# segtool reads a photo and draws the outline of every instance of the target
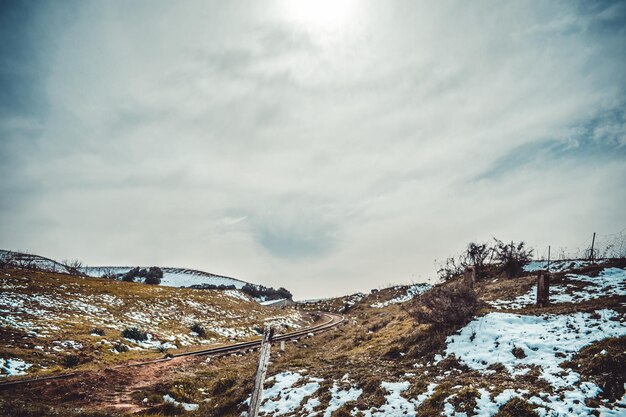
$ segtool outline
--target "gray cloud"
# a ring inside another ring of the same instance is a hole
[[[0,61],[2,96],[0,100],[0,247],[27,249],[57,258],[78,257],[91,264],[156,264],[194,267],[294,290],[297,297],[320,296],[367,289],[387,283],[433,278],[433,261],[461,249],[469,239],[525,239],[535,246],[576,244],[593,231],[609,233],[624,228],[622,210],[626,202],[624,150],[626,11],[622,3],[552,2],[470,3],[355,2],[346,20],[326,26],[289,15],[282,0],[262,2],[146,2],[10,3],[2,11],[4,43]]]

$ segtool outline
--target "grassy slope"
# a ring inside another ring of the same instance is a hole
[[[350,402],[332,415],[341,416],[355,407],[364,410],[384,404],[386,392],[380,386],[382,381],[408,381],[411,387],[401,395],[406,398],[415,398],[426,391],[429,382],[435,381],[439,384],[431,397],[424,402],[417,413],[422,416],[441,415],[445,399],[456,393],[452,401],[457,411],[471,411],[475,407],[478,387],[488,388],[494,396],[508,388],[528,389],[531,394],[551,390],[535,371],[514,378],[501,368],[491,375],[482,375],[461,365],[451,358],[433,365],[433,357],[444,350],[446,337],[455,332],[455,328],[435,331],[426,325],[416,323],[409,314],[409,303],[389,305],[383,308],[372,308],[372,304],[395,298],[403,291],[399,287],[367,295],[347,310],[348,323],[340,329],[288,344],[284,353],[273,348],[269,376],[284,371],[299,371],[324,379],[317,394],[324,410],[330,399],[330,389],[334,382],[347,388],[349,384],[363,388],[363,393],[356,402]],[[175,412],[162,403],[162,394],[168,394],[181,401],[200,404],[200,410],[186,415],[219,416],[237,416],[246,408],[242,403],[251,392],[251,383],[256,365],[256,355],[242,356],[228,356],[190,366],[178,373],[169,382],[148,387],[135,394],[138,405],[146,398],[147,411],[170,415]],[[513,280],[491,277],[477,284],[475,290],[483,302],[499,299],[511,299],[524,294],[533,286],[535,278],[531,275]],[[617,311],[623,316],[626,312],[622,297],[607,297],[583,302],[554,304],[543,310],[530,305],[514,313],[533,315],[547,312],[560,314],[609,308]],[[317,305],[309,303],[305,309],[327,308],[334,311],[345,310],[345,305],[351,303],[350,296],[335,300],[324,300]],[[482,315],[497,310],[484,302],[477,314]],[[594,274],[600,267],[590,267],[580,273]],[[555,284],[565,280],[564,274],[557,274],[554,279]],[[341,382],[343,376],[348,373],[350,382]],[[608,345],[602,345],[602,349],[618,349]],[[296,415],[303,415],[302,409],[296,409]],[[608,343],[623,344],[623,339]],[[527,405],[522,401],[519,407],[523,409]]]
[[[181,289],[73,276],[61,274],[2,269],[0,273],[0,311],[0,358],[17,358],[33,365],[27,372],[32,373],[59,371],[64,358],[71,354],[79,357],[83,367],[94,367],[135,358],[163,357],[163,351],[157,351],[156,347],[143,346],[121,337],[121,330],[134,326],[151,334],[162,343],[179,346],[171,352],[179,352],[201,344],[207,345],[247,339],[258,335],[258,331],[266,320],[286,324],[282,330],[304,323],[299,314],[263,307],[239,293],[208,290]],[[198,322],[208,331],[205,337],[192,336],[189,326]],[[114,346],[122,343],[131,349],[127,352],[118,353]],[[105,331],[103,336],[92,335],[92,329],[97,327]]]

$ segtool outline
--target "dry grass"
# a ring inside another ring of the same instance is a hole
[[[363,393],[356,402],[347,404],[335,412],[334,416],[342,416],[356,407],[361,412],[384,404],[387,393],[380,385],[383,381],[409,381],[409,389],[401,394],[409,400],[425,392],[430,382],[438,382],[433,396],[423,403],[418,412],[420,416],[442,415],[444,402],[449,402],[457,412],[465,412],[470,415],[475,406],[479,388],[488,389],[493,397],[507,389],[528,390],[526,397],[552,392],[552,387],[542,379],[540,369],[534,368],[525,375],[511,376],[502,364],[492,366],[493,374],[485,375],[469,369],[454,358],[448,358],[435,365],[432,360],[434,355],[443,352],[446,337],[455,332],[457,327],[438,328],[416,323],[403,304],[396,304],[380,309],[370,307],[371,304],[396,297],[399,290],[392,289],[368,295],[347,309],[348,323],[339,329],[286,344],[285,353],[273,347],[269,374],[306,369],[310,375],[324,379],[316,395],[324,408],[330,399],[330,389],[335,381],[340,381],[345,373],[349,373],[350,383],[363,389]],[[141,404],[144,398],[149,398],[145,412],[166,414],[177,411],[163,409],[162,396],[167,393],[178,400],[200,404],[199,411],[185,413],[186,416],[237,416],[247,408],[243,403],[249,395],[257,359],[256,355],[230,356],[194,363],[165,382],[148,386],[133,395],[136,404]],[[602,383],[608,365],[615,370],[607,387],[624,383],[624,338],[600,342],[582,350],[571,365],[586,378]],[[511,299],[528,292],[535,282],[534,275],[511,279],[487,277],[476,284],[475,289],[480,300]],[[579,303],[564,303],[541,309],[531,306],[515,312],[520,314],[565,313],[612,308],[624,314],[623,300],[606,298]],[[528,403],[521,399],[511,401],[501,408],[498,417],[519,416],[531,417],[536,415]],[[349,304],[349,297],[306,305],[307,309],[319,308],[339,311]],[[619,362],[610,364],[597,356],[604,349]],[[495,309],[484,305],[476,314],[484,314]],[[562,275],[555,275],[555,282],[562,279]],[[613,394],[619,398],[619,390]]]
[[[150,348],[134,350],[138,346],[122,336],[123,330],[133,327],[152,334],[155,339],[176,344],[178,352],[193,349],[199,345],[214,345],[236,340],[244,340],[256,337],[265,320],[288,318],[295,324],[305,324],[304,316],[292,311],[266,308],[253,301],[246,301],[216,290],[197,290],[157,286],[44,272],[4,269],[0,271],[0,286],[3,290],[0,299],[0,308],[4,312],[0,323],[0,358],[20,358],[33,365],[29,372],[40,373],[58,372],[66,368],[63,364],[72,364],[68,356],[78,356],[78,369],[94,369],[111,364],[136,359],[163,357],[164,349]],[[207,330],[204,337],[192,336],[190,326],[196,322]],[[74,347],[66,341],[82,345],[78,350]],[[131,347],[123,352],[114,346]],[[92,334],[95,327],[102,336]],[[226,335],[227,330],[233,330],[233,335]]]

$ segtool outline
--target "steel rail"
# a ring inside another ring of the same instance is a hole
[[[170,355],[163,358],[141,362],[116,365],[110,369],[117,369],[127,367],[134,367],[157,363],[170,361],[175,358],[191,356],[213,356],[230,354],[249,350],[253,350],[259,347],[261,343],[261,339],[220,346],[194,351]],[[325,331],[337,326],[345,322],[345,317],[341,315],[332,313],[320,313],[323,315],[329,317],[329,320],[323,323],[303,329],[275,336],[272,341],[286,341],[295,340],[309,335],[312,333],[317,333]],[[12,380],[4,382],[0,382],[0,389],[5,387],[14,386],[35,382],[47,381],[68,378],[86,373],[87,372],[72,372],[58,375]]]

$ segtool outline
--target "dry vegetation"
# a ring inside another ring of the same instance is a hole
[[[405,398],[415,398],[426,391],[430,382],[438,382],[432,393],[418,408],[418,416],[441,415],[446,399],[457,412],[464,412],[471,416],[482,389],[488,389],[493,397],[509,389],[526,389],[529,396],[549,392],[553,389],[541,376],[540,369],[534,368],[525,374],[512,376],[502,364],[494,364],[488,376],[468,368],[452,356],[436,362],[435,357],[444,351],[446,339],[474,316],[497,310],[486,302],[498,299],[511,299],[528,293],[535,281],[534,274],[508,280],[504,275],[485,274],[475,286],[475,293],[468,295],[466,290],[459,291],[460,277],[454,278],[410,302],[374,308],[374,304],[393,299],[407,289],[402,287],[305,304],[302,309],[322,309],[345,312],[348,320],[339,330],[327,332],[287,344],[285,353],[273,348],[270,369],[270,376],[285,371],[299,372],[322,379],[317,395],[322,404],[329,404],[332,384],[361,387],[364,393],[355,401],[348,402],[332,413],[333,417],[350,415],[355,408],[360,412],[385,404],[387,392],[380,387],[383,381],[407,381],[411,385],[401,395]],[[245,401],[251,391],[251,383],[256,364],[256,355],[238,355],[211,359],[193,359],[169,373],[167,379],[131,390],[128,401],[133,407],[124,409],[106,407],[106,415],[121,415],[127,412],[140,412],[136,415],[239,416],[246,408]],[[624,338],[612,338],[596,343],[584,349],[564,366],[575,368],[585,378],[605,388],[607,398],[619,398],[623,394],[624,374]],[[515,310],[516,313],[532,315],[548,312],[559,314],[610,308],[625,316],[624,297],[607,297],[574,303],[559,303],[540,310],[532,305]],[[85,414],[94,409],[94,402],[80,396],[68,399],[35,387],[12,391],[10,403],[4,395],[4,406],[44,407],[19,401],[42,394],[48,404],[62,409],[83,407]],[[459,316],[451,301],[450,308],[437,311],[437,317],[414,313],[432,310],[437,304],[431,297],[460,293],[472,304]],[[538,415],[525,399],[515,399],[500,408],[497,417]],[[178,401],[200,405],[197,411],[187,411],[163,400],[163,395],[169,395]],[[27,412],[11,415],[53,415],[59,408]],[[602,267],[591,266],[577,272],[589,274],[597,273]],[[112,391],[120,386],[102,383],[96,389]],[[557,284],[566,278],[563,273],[554,275],[553,283]],[[454,315],[447,325],[441,325],[447,314]],[[605,266],[625,267],[623,260]],[[299,408],[286,415],[301,415],[303,409]],[[585,283],[574,283],[571,290],[584,287]],[[341,380],[347,372],[350,379]],[[73,388],[61,384],[64,390]],[[69,413],[64,415],[91,415]],[[605,350],[608,354],[598,355]]]
[[[197,290],[162,287],[53,273],[3,269],[0,273],[0,309],[2,313],[0,320],[0,358],[18,358],[32,365],[27,372],[39,374],[57,372],[69,367],[95,368],[132,359],[162,357],[165,352],[181,352],[202,345],[212,345],[258,337],[265,321],[274,322],[282,332],[306,322],[299,313],[266,308],[235,291]],[[195,325],[204,329],[204,336],[192,331]],[[147,333],[150,340],[144,340]]]

